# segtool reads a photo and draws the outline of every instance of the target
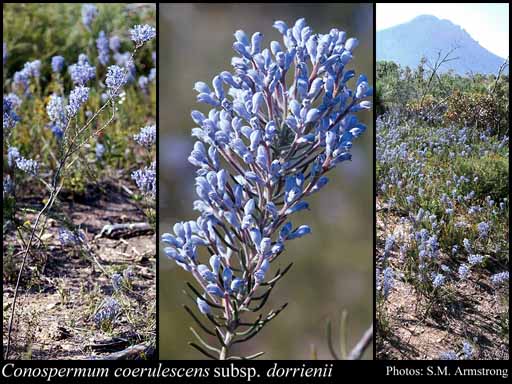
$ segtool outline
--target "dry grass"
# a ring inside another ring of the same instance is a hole
[[[440,297],[433,303],[417,293],[414,286],[401,276],[395,279],[395,284],[386,301],[385,308],[378,321],[376,345],[378,359],[395,360],[424,360],[437,359],[440,353],[451,349],[460,350],[463,342],[468,339],[476,348],[475,359],[488,359],[505,360],[509,358],[508,324],[503,324],[508,310],[508,304],[503,300],[504,292],[497,291],[490,283],[490,272],[480,269],[472,272],[468,279],[450,284]],[[384,223],[382,211],[386,209],[379,203],[377,209],[378,213],[377,228],[377,258],[382,258],[386,236],[393,233],[408,232],[399,221],[399,212],[386,213],[387,219]],[[391,251],[388,261],[395,271],[400,271],[400,262],[398,252]],[[449,266],[449,258],[445,255],[441,255],[446,261]]]
[[[155,345],[156,283],[155,234],[148,234],[122,239],[96,238],[105,224],[145,221],[144,212],[121,190],[108,184],[109,194],[92,194],[81,200],[76,198],[62,201],[57,212],[70,218],[74,226],[78,226],[84,230],[89,245],[97,260],[97,264],[86,251],[71,247],[63,247],[58,240],[58,229],[52,220],[45,236],[45,247],[31,254],[22,281],[13,330],[11,359],[77,359],[100,358],[135,344]],[[7,275],[4,261],[3,302],[3,345],[6,346],[8,323],[14,288],[12,275],[16,276],[20,263],[20,245],[15,243],[14,236],[11,234],[4,239],[4,256],[8,250],[14,255],[10,262],[13,269]],[[92,318],[104,298],[113,295],[123,308],[110,329],[100,329]],[[120,272],[130,267],[134,274],[130,284],[115,293],[110,280],[111,273]]]

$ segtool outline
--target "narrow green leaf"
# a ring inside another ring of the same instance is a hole
[[[347,353],[348,337],[347,318],[348,314],[346,310],[343,310],[341,314],[340,327],[340,331],[339,329],[340,335],[340,347],[341,359],[345,360],[347,357],[348,351]]]
[[[329,351],[334,359],[336,360],[340,360],[334,348],[332,341],[332,330],[331,323],[330,319],[327,320],[326,331],[327,340]]]
[[[204,346],[208,349],[218,353],[220,356],[220,350],[212,346],[211,346],[203,340],[200,336],[194,329],[195,328],[190,327],[189,329],[191,330],[194,335],[201,343]]]
[[[187,343],[192,347],[194,348],[205,355],[207,357],[208,357],[213,360],[218,360],[218,358],[206,351],[202,348],[196,344],[192,342]]]
[[[190,308],[189,308],[185,305],[183,305],[184,308],[187,312],[200,327],[204,331],[208,334],[215,336],[215,333],[207,328],[206,326],[202,324],[202,323],[195,315]]]

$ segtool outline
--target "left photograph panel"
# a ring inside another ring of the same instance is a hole
[[[120,4],[7,4],[3,5],[3,320],[3,359],[152,359],[156,358],[156,95],[156,3]]]

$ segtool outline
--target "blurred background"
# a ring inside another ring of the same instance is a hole
[[[280,281],[265,308],[271,309],[289,301],[289,306],[258,335],[238,350],[245,355],[265,351],[264,359],[311,359],[315,348],[319,359],[330,359],[325,331],[328,318],[334,322],[334,341],[337,348],[339,338],[337,332],[341,310],[346,309],[349,314],[348,334],[350,347],[357,341],[373,319],[373,150],[373,130],[372,111],[366,111],[358,115],[369,129],[354,145],[352,162],[342,163],[331,175],[332,183],[308,200],[311,210],[295,216],[294,223],[311,225],[312,235],[287,243],[287,248],[279,263],[282,267],[292,260],[294,265],[286,277]],[[327,33],[335,27],[359,39],[360,43],[350,67],[373,78],[373,4],[161,4],[159,14],[159,194],[160,233],[168,232],[175,222],[197,218],[197,212],[192,211],[192,203],[195,198],[194,182],[195,168],[186,161],[195,141],[189,134],[194,125],[189,113],[194,108],[207,113],[208,107],[196,103],[196,93],[192,88],[196,81],[210,82],[215,75],[224,70],[231,70],[233,33],[241,28],[250,36],[258,30],[264,34],[264,48],[273,40],[282,41],[278,31],[272,28],[273,21],[281,19],[291,26],[299,17],[304,17],[315,33]],[[191,319],[181,306],[189,300],[181,293],[190,275],[165,257],[160,248],[159,307],[159,345],[160,359],[197,359],[203,357],[186,343],[194,338],[190,331]],[[371,360],[372,352],[369,348],[364,357]]]

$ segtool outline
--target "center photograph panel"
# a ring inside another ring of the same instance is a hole
[[[159,229],[159,359],[372,359],[374,270],[373,266],[373,38],[373,4],[160,4],[159,9]]]

